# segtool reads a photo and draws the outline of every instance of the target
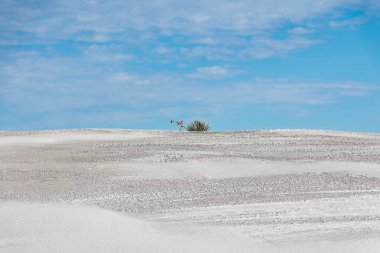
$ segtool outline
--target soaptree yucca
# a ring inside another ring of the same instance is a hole
[[[208,131],[209,129],[209,124],[206,122],[198,120],[195,120],[186,125],[185,129],[188,131]]]

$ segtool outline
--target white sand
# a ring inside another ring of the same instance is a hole
[[[227,252],[352,252],[379,252],[380,244],[380,135],[374,134],[308,130],[270,130],[199,134],[170,132],[96,129],[92,130],[77,130],[0,133],[0,252]]]
[[[40,252],[66,252],[137,252],[141,253],[156,252],[208,252],[216,250],[220,252],[230,252],[236,250],[240,252],[248,252],[249,242],[239,239],[232,240],[217,234],[209,236],[208,234],[195,235],[171,234],[156,228],[148,222],[110,211],[86,207],[44,204],[35,204],[4,202],[0,207],[0,252]]]
[[[102,169],[117,171],[121,173],[125,173],[131,179],[143,179],[190,178],[198,178],[202,177],[209,178],[226,178],[249,177],[294,174],[339,172],[357,174],[380,178],[380,173],[379,164],[373,163],[356,163],[341,161],[323,161],[319,162],[309,161],[272,161],[254,160],[240,159],[236,161],[192,161],[168,163],[138,163],[134,162],[126,163],[121,162],[117,164],[106,164],[101,166]]]
[[[127,130],[121,131],[105,129],[106,130],[97,130],[85,131],[81,130],[75,131],[66,130],[62,131],[53,131],[29,132],[26,134],[19,132],[11,133],[13,132],[4,132],[2,137],[0,133],[0,145],[6,146],[25,145],[35,144],[39,145],[46,144],[53,144],[59,142],[89,141],[112,140],[126,140],[142,138],[151,137],[155,136],[154,133],[143,132],[139,131],[129,131]]]
[[[376,253],[380,246],[380,241],[376,238],[371,238],[348,241],[331,241],[327,240],[315,242],[311,241],[306,237],[302,243],[290,243],[278,245],[274,244],[266,244],[244,238],[239,238],[231,233],[227,233],[222,229],[191,229],[178,227],[169,229],[158,226],[148,222],[116,213],[94,208],[46,204],[32,204],[12,202],[4,202],[0,207],[0,252],[24,253],[33,252],[45,253],[60,252],[134,252],[143,253],[166,252],[198,252],[202,253],[211,252],[261,252],[265,253],[282,252],[359,252]],[[276,232],[269,227],[265,229],[254,231],[261,236]],[[248,226],[244,226],[238,230],[246,230]]]

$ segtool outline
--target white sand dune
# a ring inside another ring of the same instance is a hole
[[[109,129],[100,130],[93,129],[95,130],[87,131],[82,130],[74,131],[66,130],[30,132],[4,132],[0,133],[0,145],[10,146],[19,145],[26,145],[35,144],[39,145],[46,144],[53,144],[59,142],[89,141],[112,140],[125,140],[152,137],[154,136],[154,133],[124,130],[124,131],[111,130]]]
[[[202,253],[211,252],[261,252],[265,253],[284,252],[355,252],[363,252],[372,253],[379,252],[380,242],[377,238],[370,238],[348,241],[309,241],[307,237],[303,243],[292,243],[278,245],[274,244],[267,244],[242,238],[220,230],[212,229],[164,228],[145,221],[109,211],[95,208],[46,204],[37,204],[10,202],[3,202],[0,206],[0,252],[21,253],[37,252],[42,253],[58,253],[75,252],[79,253],[128,252],[144,253],[165,252],[181,253],[198,252]]]
[[[211,252],[215,250],[219,252],[231,252],[235,250],[242,252],[249,252],[249,243],[224,237],[220,235],[210,235],[206,234],[196,235],[171,234],[160,231],[148,222],[110,211],[95,208],[46,204],[35,204],[6,202],[1,204],[0,211],[0,252],[79,252],[137,252],[141,253],[156,252]]]
[[[374,134],[308,130],[282,130],[200,133],[95,129],[91,130],[67,130],[28,132],[0,132],[0,252],[225,252],[316,252],[380,252],[380,135]]]

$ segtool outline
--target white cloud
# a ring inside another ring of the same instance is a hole
[[[213,45],[218,44],[213,38],[209,38],[205,37],[206,38],[197,38],[193,40],[193,43],[198,44]]]
[[[101,108],[115,105],[125,107],[130,111],[138,110],[142,118],[153,110],[157,113],[174,108],[179,108],[176,113],[194,109],[194,107],[207,108],[205,113],[223,112],[257,104],[288,105],[296,105],[301,108],[305,106],[315,106],[334,103],[350,97],[365,96],[372,92],[377,90],[377,86],[365,83],[355,82],[320,82],[311,80],[289,79],[252,79],[244,81],[238,81],[226,78],[215,79],[216,82],[210,85],[211,78],[189,78],[188,73],[172,73],[162,72],[141,74],[125,71],[110,71],[100,65],[68,58],[64,59],[60,58],[47,59],[41,55],[36,58],[35,54],[18,54],[18,60],[12,63],[0,64],[0,82],[2,89],[0,95],[0,100],[3,105],[15,112],[34,113],[61,113],[67,111],[94,107]],[[204,77],[217,76],[223,77],[233,74],[233,70],[217,65],[197,69],[194,73]]]
[[[363,96],[368,95],[370,91],[378,90],[377,86],[365,83],[355,82],[348,82],[344,81],[340,82],[322,82],[306,80],[290,79],[257,79],[249,82],[236,85],[233,89],[224,91],[232,97],[238,98],[245,103],[283,104],[304,105],[315,105],[313,106],[335,103],[342,99],[352,96]]]
[[[267,39],[258,40],[257,45],[253,47],[246,50],[252,57],[260,59],[267,58],[274,56],[282,56],[287,53],[306,48],[312,45],[320,43],[320,40],[314,40],[301,37],[291,37],[286,39],[281,40]]]
[[[366,22],[367,21],[365,17],[357,17],[355,18],[348,19],[342,20],[334,20],[329,22],[328,25],[332,28],[338,29],[339,28],[354,28]]]
[[[292,28],[289,32],[290,34],[297,35],[308,34],[314,31],[312,31],[312,30],[304,28],[305,27],[294,27],[296,28]]]
[[[128,83],[132,82],[133,83],[137,81],[138,79],[139,78],[135,75],[127,73],[118,73],[113,76],[112,80],[116,82],[121,82]]]
[[[364,18],[342,20],[337,14],[342,10],[352,8],[376,15],[374,10],[380,10],[378,2],[369,0],[289,0],[285,1],[275,0],[240,0],[236,1],[220,0],[196,1],[180,0],[162,1],[158,0],[142,1],[121,0],[111,1],[42,1],[24,2],[0,0],[0,32],[2,39],[2,44],[49,43],[70,40],[95,43],[112,42],[131,44],[155,43],[160,36],[183,36],[182,40],[194,51],[198,44],[203,44],[216,50],[233,51],[232,55],[236,54],[236,50],[230,47],[242,47],[242,52],[247,52],[249,48],[255,48],[253,51],[260,51],[258,58],[268,55],[272,56],[277,54],[279,46],[271,42],[256,49],[255,36],[268,40],[275,40],[272,35],[279,29],[290,26],[295,26],[289,32],[290,36],[298,33],[306,43],[292,43],[293,47],[281,49],[281,54],[296,47],[303,48],[313,45],[311,36],[313,29],[308,29],[308,25],[315,23],[319,26],[336,27],[355,23]],[[157,53],[163,53],[162,49],[171,51],[168,45],[163,45],[157,49]],[[207,58],[214,57],[218,58],[217,54],[207,54]],[[292,39],[288,37],[284,37],[285,42]],[[298,42],[302,42],[300,37]],[[267,51],[271,53],[262,53]]]
[[[135,57],[131,54],[123,52],[123,48],[117,46],[97,45],[91,45],[89,46],[85,46],[81,48],[82,50],[83,57],[91,61],[98,62],[104,62],[102,63],[109,62],[107,63],[114,62],[128,62],[132,61]]]
[[[210,67],[205,67],[199,68],[198,67],[197,72],[201,74],[212,75],[221,76],[225,76],[230,74],[230,71],[228,69],[218,66],[212,66]]]
[[[171,53],[174,51],[171,48],[163,46],[158,46],[160,47],[156,47],[154,50],[154,52],[158,53],[159,54],[166,54]]]
[[[231,76],[232,74],[231,70],[230,70],[227,68],[220,66],[205,66],[207,67],[203,67],[197,68],[195,72],[189,75],[189,77],[196,78],[202,78],[206,79],[213,78],[225,78]]]

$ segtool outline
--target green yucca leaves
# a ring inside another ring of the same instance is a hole
[[[208,131],[209,127],[208,123],[199,120],[195,120],[191,122],[184,128],[188,131]]]

